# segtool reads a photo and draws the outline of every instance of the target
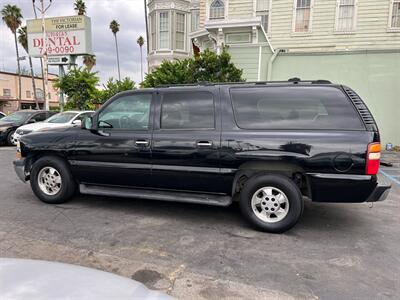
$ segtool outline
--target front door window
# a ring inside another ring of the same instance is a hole
[[[148,130],[149,128],[150,107],[152,96],[151,94],[132,94],[130,95],[122,96],[107,106],[100,112],[98,122],[99,128],[134,130]]]

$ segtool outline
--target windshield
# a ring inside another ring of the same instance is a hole
[[[46,123],[66,123],[73,119],[77,114],[78,113],[66,112],[64,113],[59,113],[53,116],[46,120]]]
[[[12,114],[1,119],[1,121],[12,122],[21,122],[25,121],[28,117],[32,115],[32,112],[29,112],[19,111]]]

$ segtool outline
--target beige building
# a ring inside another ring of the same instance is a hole
[[[15,73],[0,71],[0,111],[9,114],[20,109],[35,109],[35,104],[34,93],[31,76],[21,75],[21,100],[18,99],[18,75]],[[50,108],[57,107],[59,106],[59,96],[52,84],[57,77],[55,74],[49,74],[49,87],[48,96]],[[35,77],[36,90],[40,108],[44,108],[43,85],[43,80],[39,77]]]

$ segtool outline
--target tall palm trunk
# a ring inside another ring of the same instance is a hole
[[[140,58],[141,62],[140,60],[141,64],[141,80],[143,83],[143,57],[142,50],[142,46],[140,46]]]
[[[117,36],[118,35],[114,34],[116,47],[117,60],[118,74],[119,81],[121,80],[120,71],[119,55],[118,44],[117,40]]]
[[[39,109],[39,105],[36,92],[36,85],[34,75],[33,68],[32,59],[29,55],[29,60],[31,76],[32,80],[33,93],[35,102],[36,109]]]
[[[18,92],[19,108],[20,108],[21,102],[21,76],[20,67],[19,52],[18,48],[17,37],[16,32],[14,32],[15,45],[16,49],[17,60],[18,74],[18,79],[19,83]]]

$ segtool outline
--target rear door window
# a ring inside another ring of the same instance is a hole
[[[266,87],[244,88],[232,88],[230,91],[237,125],[241,128],[246,129],[327,129],[352,130],[361,130],[365,129],[356,110],[353,105],[343,92],[336,88],[328,87],[289,87]]]
[[[189,92],[177,92],[165,93],[163,97],[161,109],[161,129],[215,129],[214,101],[212,93],[200,91],[198,92],[191,91]]]
[[[47,119],[47,113],[46,112],[40,113],[39,113],[35,115],[30,119],[35,120],[35,122],[39,122],[43,121]]]

